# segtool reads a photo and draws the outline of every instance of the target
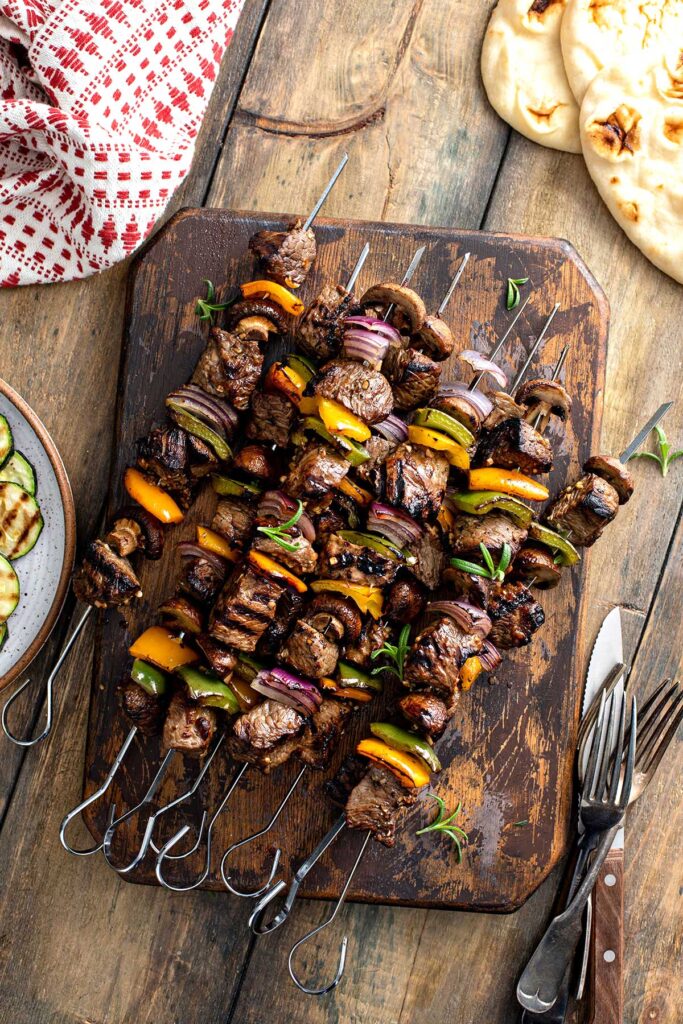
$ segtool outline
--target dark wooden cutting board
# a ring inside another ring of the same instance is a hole
[[[495,681],[464,694],[448,731],[437,749],[446,769],[433,781],[450,810],[462,801],[461,823],[470,835],[462,865],[458,863],[447,836],[414,834],[434,817],[434,802],[422,798],[404,819],[393,851],[371,842],[348,895],[351,900],[441,908],[511,911],[521,905],[544,879],[563,852],[568,837],[573,757],[585,660],[583,589],[585,562],[553,591],[541,595],[547,622],[530,647],[507,655]],[[372,248],[359,282],[359,293],[373,281],[400,278],[419,244],[428,249],[413,282],[431,310],[437,307],[464,251],[473,255],[445,315],[463,347],[488,351],[514,315],[505,309],[505,280],[529,276],[532,298],[500,362],[514,374],[555,302],[561,306],[534,370],[547,375],[565,343],[571,346],[562,379],[575,400],[564,438],[552,437],[558,454],[550,485],[554,493],[598,444],[609,316],[605,296],[573,248],[566,241],[371,222],[317,221],[318,259],[301,295],[309,302],[324,281],[346,280],[366,240]],[[207,328],[193,312],[208,277],[225,297],[254,274],[246,243],[255,230],[280,227],[290,218],[215,210],[185,210],[157,234],[134,261],[130,274],[124,356],[119,385],[116,454],[111,476],[110,513],[122,502],[122,470],[134,459],[134,441],[162,418],[164,396],[189,376],[206,339]],[[101,615],[89,722],[85,790],[88,795],[102,782],[128,728],[118,707],[115,689],[129,668],[128,645],[155,617],[155,608],[174,588],[179,568],[176,541],[192,537],[195,523],[209,520],[216,499],[209,487],[171,536],[162,562],[142,566],[145,601],[121,614]],[[323,775],[309,771],[268,840],[235,862],[235,875],[247,889],[262,881],[276,844],[283,847],[282,870],[289,877],[339,814],[322,796]],[[268,778],[251,768],[215,827],[213,863],[205,888],[222,889],[218,865],[226,846],[265,825],[299,769],[290,763]],[[159,740],[136,737],[112,790],[118,808],[128,808],[141,798],[161,759]],[[347,831],[306,881],[304,896],[336,897],[363,837]],[[220,751],[199,791],[178,818],[163,820],[163,841],[185,821],[198,823],[203,805],[215,809],[236,768]],[[390,684],[381,699],[357,715],[328,773],[367,731],[368,722],[384,717],[397,692]],[[197,763],[177,753],[158,799],[165,802],[184,791],[195,777]],[[130,860],[140,843],[142,820],[132,819],[116,845],[121,864]],[[178,885],[190,882],[203,866],[196,856],[166,872]],[[106,825],[107,802],[89,808],[87,823],[98,840]],[[128,879],[155,884],[152,855]]]

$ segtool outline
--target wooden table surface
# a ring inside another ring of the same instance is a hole
[[[563,236],[573,242],[607,292],[613,310],[601,447],[617,452],[663,399],[678,401],[666,424],[673,441],[683,444],[681,346],[683,291],[633,249],[600,202],[580,158],[537,147],[509,130],[488,107],[478,75],[478,52],[492,0],[328,0],[324,5],[286,0],[248,0],[204,123],[192,171],[171,205],[307,211],[344,149],[352,159],[325,211],[330,215]],[[57,837],[59,821],[80,798],[93,635],[86,629],[60,681],[54,739],[27,754],[0,740],[0,1023],[13,1024],[266,1024],[271,1021],[388,1024],[510,1024],[518,1020],[513,985],[550,908],[558,879],[554,874],[518,913],[505,917],[349,905],[306,965],[329,975],[344,931],[349,935],[348,975],[334,994],[318,1001],[303,996],[290,984],[285,967],[288,947],[329,912],[325,904],[305,903],[282,931],[254,943],[245,929],[249,906],[225,894],[180,895],[126,884],[98,858],[78,860],[64,854]],[[96,529],[103,507],[110,456],[127,266],[123,265],[86,282],[0,293],[0,372],[41,415],[62,451],[76,496],[81,544]],[[683,463],[664,480],[649,462],[634,467],[640,484],[631,505],[589,557],[590,635],[613,604],[625,607],[626,644],[638,696],[647,696],[662,677],[679,673],[683,630],[680,595],[683,578]],[[681,735],[647,794],[629,816],[626,843],[626,1020],[627,1024],[678,1024],[683,1017]],[[42,675],[70,623],[66,615],[32,673]]]

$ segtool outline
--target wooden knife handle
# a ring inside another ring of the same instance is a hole
[[[591,948],[591,1021],[595,1024],[623,1024],[623,943],[624,921],[624,849],[614,849],[609,852],[602,867],[593,892],[593,926]]]

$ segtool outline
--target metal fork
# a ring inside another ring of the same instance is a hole
[[[625,701],[613,694],[608,705],[603,691],[596,727],[593,734],[581,801],[580,816],[585,830],[580,842],[582,849],[588,846],[596,851],[591,865],[566,909],[553,919],[524,970],[517,987],[517,998],[524,1008],[534,1013],[542,1013],[550,1009],[556,1001],[581,934],[583,911],[628,804],[634,772],[637,729],[637,713],[635,696],[631,703],[631,721],[628,738],[625,737]],[[622,762],[625,758],[625,767],[622,780]],[[614,748],[615,758],[610,756]]]

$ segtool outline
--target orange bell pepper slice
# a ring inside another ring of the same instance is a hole
[[[279,392],[291,400],[295,405],[299,405],[307,382],[296,370],[279,362],[275,362],[269,368],[264,379],[264,390],[270,392]]]
[[[325,692],[329,692],[342,699],[348,699],[363,703],[372,701],[374,694],[370,692],[353,687],[340,687],[335,680],[328,677],[323,677],[318,680],[319,687]]]
[[[468,488],[472,491],[492,491],[501,492],[534,501],[545,501],[549,496],[549,491],[547,487],[535,480],[516,470],[504,469],[496,467],[485,467],[477,469],[470,470]]]
[[[257,296],[266,296],[270,298],[283,308],[286,312],[293,316],[300,316],[304,311],[305,307],[303,302],[280,284],[269,280],[264,279],[249,282],[241,285],[241,291],[244,298],[249,298]]]
[[[465,662],[460,671],[460,688],[464,691],[469,690],[482,672],[483,668],[481,661],[477,656],[471,656]]]
[[[442,505],[437,514],[437,522],[445,533],[452,529],[455,524],[455,518],[453,514],[447,506]]]
[[[316,592],[330,591],[340,593],[344,596],[350,597],[356,604],[361,612],[368,613],[375,619],[379,619],[383,609],[383,594],[381,588],[359,584],[348,583],[334,580],[315,580],[310,585],[312,590]]]
[[[358,485],[346,476],[337,486],[338,490],[353,500],[358,504],[362,506],[368,506],[373,500],[373,495],[368,491]]]
[[[469,455],[465,448],[447,435],[427,427],[412,425],[408,426],[408,437],[411,442],[443,452],[451,465],[462,470],[468,470],[470,465]]]
[[[220,556],[232,562],[236,562],[239,558],[239,552],[230,546],[224,537],[212,530],[204,526],[198,525],[196,529],[196,537],[198,545],[204,549]]]
[[[124,486],[130,497],[161,522],[169,524],[183,521],[183,512],[171,496],[160,487],[149,480],[138,470],[133,467],[127,467],[124,476]]]
[[[391,770],[407,788],[419,788],[430,783],[430,772],[422,761],[411,755],[393,748],[381,740],[368,738],[361,741],[356,748],[356,752],[372,761],[383,765]]]
[[[199,660],[199,654],[188,646],[177,636],[161,626],[154,626],[149,628],[139,636],[129,649],[131,656],[151,663],[157,667],[168,672],[172,672],[179,667]]]
[[[248,555],[248,560],[255,568],[284,582],[295,589],[300,593],[304,593],[308,590],[308,586],[298,577],[270,557],[261,552],[251,550]]]

